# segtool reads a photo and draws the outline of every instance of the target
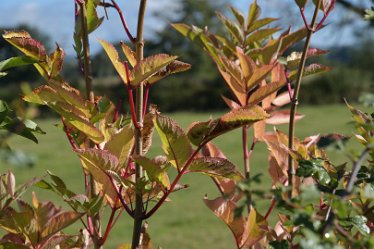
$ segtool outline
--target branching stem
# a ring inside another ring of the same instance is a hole
[[[295,116],[298,104],[298,98],[300,90],[301,84],[306,62],[308,49],[309,50],[311,39],[315,29],[317,20],[318,12],[322,2],[322,0],[319,0],[316,6],[311,23],[310,27],[312,27],[308,31],[301,59],[298,70],[296,83],[294,92],[292,97],[290,114],[289,129],[289,142],[288,146],[290,150],[294,150],[295,126]],[[290,189],[290,196],[291,198],[296,195],[295,182],[296,179],[295,174],[295,169],[294,162],[290,154],[288,160],[288,177]]]

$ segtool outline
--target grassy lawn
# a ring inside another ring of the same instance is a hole
[[[164,248],[193,249],[210,248],[221,249],[234,248],[233,239],[227,227],[206,208],[202,201],[205,194],[214,199],[218,195],[213,184],[209,178],[202,175],[186,175],[181,181],[190,185],[189,189],[178,192],[171,196],[172,201],[165,204],[149,221],[150,234],[155,245],[159,245]],[[37,123],[46,131],[47,135],[39,136],[39,146],[18,137],[11,140],[12,148],[20,149],[37,157],[37,165],[32,168],[23,168],[5,165],[0,168],[2,172],[11,168],[17,176],[18,184],[31,177],[44,175],[47,169],[58,175],[75,191],[82,192],[83,186],[82,172],[77,157],[73,155],[63,132],[53,125],[58,120],[44,120]],[[347,124],[350,119],[350,113],[344,105],[331,105],[333,106],[301,107],[299,111],[307,116],[298,123],[296,134],[299,138],[319,133],[323,134],[337,132],[345,134],[352,134],[352,125]],[[242,164],[241,139],[240,131],[235,131],[219,138],[214,141],[239,168]],[[258,188],[267,190],[270,186],[270,181],[266,174],[267,170],[267,150],[263,144],[258,144],[251,162],[253,174],[264,173],[263,182]],[[123,215],[113,231],[106,248],[115,248],[119,243],[130,242],[131,238],[131,220]],[[179,113],[170,115],[185,129],[192,121],[198,120],[202,121],[207,120],[210,116],[217,117],[218,113],[209,114],[203,113],[199,114],[193,113]],[[42,200],[55,200],[56,196],[52,193],[35,189]],[[261,213],[266,212],[269,200],[258,200],[258,207]],[[348,160],[342,155],[332,153],[333,162],[342,162]],[[154,140],[155,149],[150,152],[154,155],[161,152],[159,139]],[[79,223],[69,230],[75,232],[79,227]],[[288,127],[284,126],[279,128],[285,131]]]

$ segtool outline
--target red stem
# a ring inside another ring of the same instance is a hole
[[[67,127],[62,117],[61,116],[61,120],[63,124],[65,133],[72,148],[75,150],[79,149],[79,147],[78,147],[70,133],[70,132]]]
[[[115,8],[119,15],[123,26],[126,33],[126,34],[131,42],[131,43],[135,44],[136,40],[132,35],[128,28],[127,24],[123,15],[122,11],[118,5],[115,0],[111,0],[112,3],[114,8]]]
[[[119,100],[116,107],[115,112],[113,119],[113,123],[117,121],[118,119],[119,114],[121,110],[122,104],[122,100]]]
[[[307,21],[304,11],[304,8],[300,8],[299,7],[300,11],[305,27],[309,30],[311,30],[311,28]]]
[[[145,93],[144,98],[143,113],[143,117],[144,117],[147,111],[148,100],[149,96],[150,87],[149,85],[145,85]]]
[[[101,239],[100,242],[101,245],[103,245],[107,239],[110,232],[113,226],[113,222],[115,214],[117,210],[117,208],[112,208],[112,211],[109,219],[108,222],[104,235]],[[118,202],[118,198],[117,196],[117,200]]]
[[[272,212],[276,204],[276,200],[273,196],[271,204],[267,212],[264,217],[264,218],[266,221]]]
[[[131,112],[132,120],[134,124],[135,128],[139,130],[140,128],[136,115],[135,103],[134,102],[133,90],[131,87],[130,73],[129,71],[128,62],[125,62],[126,73],[127,81],[127,86],[129,98]]]
[[[167,198],[173,191],[180,179],[187,171],[187,170],[197,154],[198,154],[201,149],[208,141],[198,146],[198,147],[194,152],[189,158],[185,165],[182,169],[178,174],[172,183],[169,190],[165,191],[164,195],[161,198],[156,204],[148,213],[144,214],[144,215],[143,219],[147,219],[153,215],[162,205]]]
[[[117,194],[117,196],[119,199],[122,205],[128,214],[132,217],[134,216],[132,215],[134,215],[132,210],[130,210],[125,200],[124,201],[122,194],[121,196],[122,189],[122,185],[119,190],[116,185],[112,176],[108,174],[107,175],[110,179],[112,186],[115,190]]]

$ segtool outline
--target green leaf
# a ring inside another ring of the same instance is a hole
[[[218,12],[216,12],[216,13],[218,17],[229,32],[239,43],[242,43],[244,40],[244,35],[243,31],[240,27],[239,25],[225,17],[222,13]]]
[[[366,9],[365,12],[365,20],[369,21],[374,19],[374,9],[372,6],[372,9]]]
[[[72,224],[84,215],[84,213],[70,212],[62,212],[50,218],[46,224],[45,224],[44,228],[41,232],[41,236],[45,238],[47,238],[62,230],[63,229]]]
[[[245,125],[249,126],[258,121],[266,119],[269,115],[259,106],[250,107],[246,106],[238,109],[235,109],[217,119],[204,122],[195,122],[191,124],[188,130],[188,136],[192,144],[197,145],[197,146],[208,142],[218,136]]]
[[[12,57],[6,60],[0,62],[0,72],[5,71],[9,69],[14,67],[18,67],[33,64],[39,61],[35,59],[35,58],[27,56],[20,56],[16,57]]]
[[[50,103],[49,106],[63,117],[64,117],[64,121],[68,123],[76,128],[80,131],[84,133],[87,137],[95,143],[99,144],[100,143],[104,140],[104,136],[100,130],[93,125],[95,124],[90,123],[88,119],[84,117],[84,115],[76,108],[72,105],[71,105],[64,103],[57,102],[55,103]]]
[[[0,242],[0,249],[30,249],[30,247],[28,246],[23,245],[19,244],[15,244],[14,242]]]
[[[250,89],[260,83],[261,83],[261,81],[267,77],[276,65],[277,64],[273,64],[269,65],[262,65],[264,66],[254,68],[253,74],[247,82],[247,88]]]
[[[109,152],[117,157],[119,161],[119,165],[121,166],[125,165],[131,152],[131,150],[134,144],[134,132],[130,126],[124,126],[120,131],[115,134],[112,135],[109,141],[105,144],[104,149],[105,150],[109,151]]]
[[[172,74],[173,74],[186,71],[190,69],[191,67],[191,65],[177,60],[174,61],[173,61],[165,67],[160,71],[155,74],[147,80],[147,82],[150,86],[151,85],[164,78]]]
[[[135,155],[132,157],[135,162],[141,165],[146,172],[148,176],[151,181],[156,182],[160,184],[165,188],[168,189],[170,186],[170,182],[169,178],[167,174],[167,170],[170,164],[169,162],[166,158],[162,157],[157,157],[151,160],[147,158],[142,156]]]
[[[204,157],[202,158],[198,158],[194,160],[191,164],[188,169],[188,172],[196,172],[205,174],[211,176],[211,177],[226,178],[239,181],[243,179],[243,178],[241,174],[231,162],[226,159],[222,158],[214,157]]]
[[[104,18],[98,18],[97,12],[96,8],[97,8],[99,2],[96,0],[87,0],[85,1],[86,3],[85,5],[86,9],[87,27],[88,33],[90,33],[97,29],[101,24],[102,23]]]
[[[14,119],[6,123],[4,126],[0,127],[0,129],[5,129],[12,133],[14,133],[21,136],[31,140],[35,142],[36,143],[38,143],[38,141],[34,134],[33,133],[35,130],[28,128],[25,124],[25,123],[18,119]]]
[[[273,82],[261,87],[253,93],[250,97],[248,101],[248,105],[254,105],[259,103],[267,97],[271,95],[273,93],[277,91],[286,84],[287,84],[287,81],[281,81],[277,82]]]
[[[4,121],[8,114],[10,110],[8,104],[5,102],[1,100],[0,101],[0,124]]]
[[[88,102],[85,100],[80,91],[74,88],[67,83],[63,81],[61,81],[49,80],[48,82],[49,86],[53,88],[61,97],[64,101],[73,106],[74,106],[74,109],[77,109],[83,113],[86,118],[90,118],[90,110]],[[51,102],[55,102],[59,99],[55,99]]]
[[[299,8],[303,8],[301,9],[305,8],[306,3],[307,5],[308,0],[295,0],[295,1],[299,7]]]
[[[260,28],[273,22],[279,20],[276,18],[264,18],[262,19],[261,19],[254,21],[250,28],[248,29],[248,33],[250,33]]]
[[[367,225],[367,218],[364,216],[356,215],[356,216],[349,218],[348,221],[352,223],[354,227],[358,229],[359,232],[363,235],[369,235],[370,233],[370,229]]]
[[[279,53],[282,54],[290,47],[294,45],[306,37],[308,33],[308,29],[304,27],[292,33],[285,34],[281,39],[282,43]]]
[[[178,57],[165,54],[158,54],[146,58],[138,63],[134,68],[131,73],[131,85],[136,86],[138,85],[149,78],[154,75],[163,71],[165,67],[174,61]]]
[[[324,161],[320,159],[314,159],[312,160],[300,160],[299,162],[299,166],[296,172],[296,175],[300,177],[312,177],[318,181],[322,185],[326,186],[331,182],[331,178],[327,171],[323,166]]]
[[[331,71],[331,68],[320,64],[315,63],[310,65],[306,67],[305,67],[303,75],[303,77],[305,77],[317,74],[326,72]],[[298,71],[296,70],[292,71],[291,71],[289,75],[289,79],[292,80],[296,79]]]
[[[126,68],[123,61],[120,59],[117,51],[113,45],[106,41],[102,40],[99,39],[99,43],[101,44],[108,56],[116,70],[123,82],[123,83],[128,84],[127,80],[126,69]]]
[[[52,102],[64,102],[64,99],[58,94],[56,90],[49,86],[45,85],[38,87],[32,91],[27,93],[26,94],[26,95],[22,97],[23,100],[27,102],[36,104],[45,105]]]
[[[107,151],[96,149],[88,149],[84,150],[77,150],[75,151],[79,157],[81,161],[83,168],[88,172],[92,174],[98,187],[99,192],[105,195],[106,199],[110,203],[112,207],[115,206],[116,202],[117,194],[110,183],[110,179],[106,173],[106,171],[112,170],[115,171],[119,169],[119,162],[117,157]]]
[[[256,20],[257,20],[261,13],[261,9],[257,3],[257,0],[255,0],[250,6],[250,8],[248,12],[247,24],[247,28],[249,31],[255,21]]]
[[[288,241],[286,240],[282,240],[280,241],[273,241],[269,243],[270,245],[270,249],[290,249],[290,246]]]
[[[245,45],[252,45],[253,43],[257,43],[263,41],[263,40],[268,38],[272,35],[280,30],[279,28],[267,28],[265,29],[261,29],[254,32],[249,36],[247,37],[245,41]]]
[[[178,169],[183,168],[185,163],[189,158],[192,153],[192,148],[189,142],[188,138],[181,127],[173,120],[168,117],[160,115],[161,114],[157,114],[154,120],[154,124],[158,133],[162,143],[162,147],[167,157],[172,165]]]
[[[245,26],[245,18],[243,13],[231,5],[229,7],[232,12],[234,15],[236,19],[241,26],[242,27],[244,28]]]

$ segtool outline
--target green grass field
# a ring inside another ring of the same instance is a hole
[[[233,239],[231,234],[227,227],[207,209],[202,201],[205,194],[214,199],[218,194],[209,177],[195,174],[182,178],[182,182],[190,185],[189,189],[178,192],[171,196],[172,201],[165,204],[149,221],[150,234],[155,245],[159,245],[167,249],[207,249],[211,248],[220,249],[234,248]],[[35,176],[41,176],[48,170],[60,176],[73,191],[82,192],[83,186],[83,180],[82,171],[77,158],[72,152],[63,132],[53,125],[58,120],[43,120],[38,122],[48,135],[39,136],[39,146],[21,138],[13,138],[10,142],[12,148],[22,150],[37,156],[37,164],[32,168],[24,168],[7,165],[1,167],[2,172],[9,169],[13,170],[17,177],[18,184]],[[308,107],[300,108],[300,112],[307,116],[298,123],[296,134],[301,138],[319,133],[323,134],[335,132],[346,134],[351,134],[354,126],[347,124],[351,120],[349,110],[343,105],[328,106]],[[242,163],[241,142],[241,136],[240,131],[235,131],[219,138],[214,141],[225,153],[231,161],[241,168]],[[130,219],[123,214],[113,231],[105,248],[114,248],[121,243],[130,242],[132,232]],[[263,180],[258,189],[269,189],[270,181],[266,174],[267,170],[267,150],[263,144],[258,144],[251,162],[253,174],[264,173]],[[179,113],[170,115],[185,129],[192,121],[198,120],[202,121],[207,120],[210,116],[217,117],[218,113],[209,114],[203,113]],[[32,189],[39,193],[40,199],[53,200],[57,199],[53,193],[37,189]],[[265,213],[270,200],[258,200],[258,208],[261,213]],[[332,153],[332,161],[339,163],[347,160],[344,155]],[[154,155],[161,152],[159,139],[154,139],[155,149],[150,152]],[[74,232],[80,227],[78,222],[74,227],[68,230]],[[286,125],[279,129],[286,130]]]

